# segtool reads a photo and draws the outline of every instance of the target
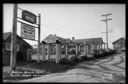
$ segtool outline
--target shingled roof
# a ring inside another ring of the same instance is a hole
[[[90,43],[97,44],[99,43],[103,44],[104,43],[102,39],[103,38],[90,38],[86,39],[76,39],[72,41],[77,42],[88,43],[86,44]]]
[[[75,43],[69,39],[67,39],[54,35],[51,34],[47,36],[43,41],[47,43],[56,43],[57,40],[62,43]]]
[[[3,40],[6,40],[11,34],[11,32],[5,32],[7,33],[3,33]]]
[[[12,32],[5,32],[7,33],[3,33],[3,40],[9,39],[7,38],[10,37]],[[32,46],[27,42],[18,35],[16,35],[17,39],[20,39],[17,41],[21,40],[26,43],[26,45],[32,48]]]
[[[119,41],[122,40],[126,40],[124,39],[126,38],[122,37],[112,43],[113,44],[114,44]]]

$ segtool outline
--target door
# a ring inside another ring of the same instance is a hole
[[[32,51],[32,49],[28,49],[27,52],[27,61],[31,61]]]

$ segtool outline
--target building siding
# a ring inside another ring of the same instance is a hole
[[[125,48],[125,39],[121,38],[120,39],[114,42],[113,43],[113,49],[117,50],[121,50],[121,49]]]
[[[16,55],[17,63],[23,61],[27,61],[27,49],[32,49],[32,47],[28,44],[21,38],[17,36],[17,45],[19,45],[19,52],[18,50]],[[5,65],[9,66],[10,64],[10,57],[11,57],[10,53],[11,51],[10,50],[6,50],[6,45],[7,43],[11,44],[11,36],[8,37],[8,38],[3,41],[3,50],[2,48],[3,54],[3,65]]]

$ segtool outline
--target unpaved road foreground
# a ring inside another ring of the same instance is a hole
[[[25,80],[15,81],[11,81],[14,82],[72,82],[79,83],[79,82],[86,83],[125,83],[125,53],[120,53],[122,54],[117,54],[104,59],[93,60],[89,61],[85,61],[81,63],[80,63],[73,68],[74,69],[69,70],[66,72],[62,73],[58,73],[50,74],[35,78]]]

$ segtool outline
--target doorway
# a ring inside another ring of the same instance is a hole
[[[31,61],[32,60],[31,55],[32,57],[32,49],[27,49],[27,61]]]

